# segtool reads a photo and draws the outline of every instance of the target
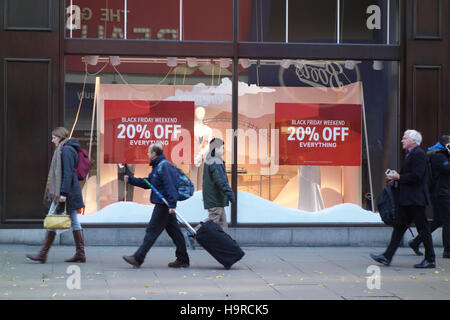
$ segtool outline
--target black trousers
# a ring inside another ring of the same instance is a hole
[[[442,226],[442,239],[444,251],[450,253],[450,199],[444,198],[433,199],[433,209],[434,215],[433,220],[430,225],[430,233],[433,233],[437,229]],[[422,237],[419,235],[413,239],[415,245],[420,245],[423,241]]]
[[[398,221],[402,223],[394,227],[390,242],[384,254],[387,259],[391,260],[399,246],[405,232],[410,224],[414,221],[418,232],[422,239],[425,249],[425,259],[431,261],[435,261],[435,255],[430,231],[425,213],[425,206],[399,206]]]
[[[142,244],[134,254],[134,258],[141,264],[144,260],[146,255],[162,232],[164,228],[176,246],[176,258],[184,263],[189,263],[189,257],[187,253],[185,240],[179,226],[175,215],[169,213],[169,208],[165,205],[156,204],[153,211],[150,221],[146,229],[146,233]]]

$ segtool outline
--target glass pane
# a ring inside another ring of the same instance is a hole
[[[384,186],[384,170],[390,166],[396,166],[398,93],[398,62],[363,61],[249,60],[241,59],[239,94],[238,171],[238,223],[331,223],[380,222],[379,217],[372,212],[371,192],[377,195]],[[367,126],[372,187],[369,182],[369,165],[365,137],[365,122]]]
[[[83,0],[66,0],[66,38],[119,39],[169,40],[179,40],[179,6],[180,0],[167,0],[163,1],[151,0],[144,1],[128,0],[99,0],[95,1]]]
[[[397,24],[398,0],[341,0],[340,9],[340,38],[343,43],[369,43],[384,44],[397,43]]]
[[[314,0],[292,1],[289,1],[289,21],[288,26],[289,42],[336,42],[337,10],[337,0]]]
[[[73,135],[81,141],[84,148],[92,147],[91,154],[93,164],[88,182],[83,185],[83,193],[86,204],[86,215],[80,217],[81,222],[148,222],[151,211],[148,206],[150,191],[124,184],[123,174],[132,174],[140,178],[147,177],[151,170],[147,154],[148,146],[157,140],[164,145],[164,155],[184,171],[195,185],[195,192],[192,198],[178,203],[177,207],[187,220],[197,223],[208,216],[202,201],[202,176],[205,159],[212,137],[221,138],[225,143],[225,159],[228,172],[231,166],[232,135],[231,128],[231,76],[232,64],[231,59],[143,57],[66,56],[66,85],[65,126],[70,130],[75,122],[76,114],[81,102],[81,110]],[[93,112],[95,92],[97,96],[97,110]],[[97,76],[100,83],[95,91],[95,81]],[[229,222],[230,207],[226,207]],[[91,125],[94,117],[94,124],[91,136]]]
[[[239,0],[239,41],[262,42],[285,42],[286,18],[286,11],[285,0],[280,1],[260,0]]]
[[[182,2],[183,9],[182,30],[182,40],[213,41],[233,41],[233,0],[206,0],[186,1],[186,0]]]

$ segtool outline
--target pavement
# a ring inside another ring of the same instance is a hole
[[[71,257],[75,251],[73,246],[55,245],[51,249],[45,265],[25,259],[25,253],[36,253],[40,246],[4,244],[0,247],[0,300],[203,300],[398,300],[450,300],[450,259],[442,259],[442,248],[436,248],[437,269],[414,269],[413,264],[421,262],[422,258],[417,256],[408,248],[400,247],[389,267],[379,265],[369,257],[369,253],[382,253],[385,248],[377,247],[243,247],[246,255],[229,270],[225,269],[203,249],[188,250],[191,261],[191,268],[173,269],[167,267],[167,263],[174,260],[175,247],[153,247],[140,269],[134,269],[123,260],[121,256],[133,254],[137,247],[115,246],[90,246],[86,247],[87,263],[65,263],[64,259]]]

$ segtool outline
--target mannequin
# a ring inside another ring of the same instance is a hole
[[[197,191],[202,189],[202,185],[203,173],[204,162],[209,149],[209,143],[212,139],[212,129],[203,123],[205,115],[205,108],[201,107],[197,107],[195,110],[194,133],[194,164],[190,166],[190,177],[195,187],[196,192]]]
[[[319,166],[298,166],[298,177],[299,189],[298,208],[305,211],[312,212],[316,212],[324,209],[324,205],[320,189],[321,183],[321,175]]]

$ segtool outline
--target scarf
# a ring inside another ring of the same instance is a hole
[[[65,144],[69,139],[64,139],[66,140],[61,141],[58,146],[54,152],[52,159],[51,164],[48,175],[46,188],[44,194],[44,204],[49,209],[52,202],[58,202],[58,198],[60,197],[60,190],[62,179],[62,168],[61,151]]]

